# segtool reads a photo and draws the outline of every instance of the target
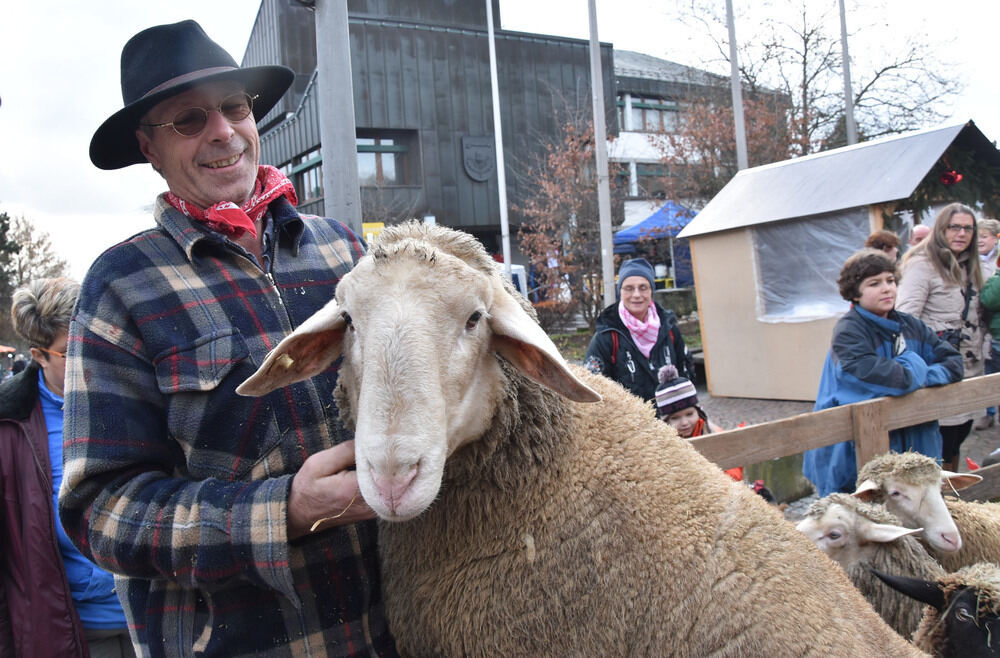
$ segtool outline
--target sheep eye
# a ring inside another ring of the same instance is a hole
[[[832,531],[827,535],[829,539],[833,540],[837,540],[841,537],[841,533],[837,531]]]
[[[966,622],[973,621],[975,620],[975,616],[971,614],[967,608],[963,607],[957,607],[954,613],[955,618],[959,621]]]
[[[466,331],[471,331],[476,328],[479,322],[482,317],[482,313],[479,311],[474,312],[468,319],[465,326]]]
[[[899,497],[901,496],[901,492],[897,490],[892,490],[888,492],[891,497]]]

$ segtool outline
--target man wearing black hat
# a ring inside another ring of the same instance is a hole
[[[58,508],[67,533],[81,551],[100,566],[121,575],[116,584],[137,649],[146,656],[394,655],[395,651],[383,617],[373,515],[358,494],[351,438],[340,423],[331,397],[337,368],[259,399],[236,396],[235,387],[253,373],[271,348],[331,298],[337,283],[363,253],[362,240],[337,221],[298,214],[293,184],[273,167],[260,166],[257,123],[291,85],[293,72],[280,66],[242,68],[192,20],[141,31],[124,46],[121,63],[124,106],[97,129],[90,146],[91,161],[104,170],[147,162],[164,177],[168,191],[156,198],[155,227],[110,248],[96,260],[85,278],[70,333],[65,390],[65,473]]]

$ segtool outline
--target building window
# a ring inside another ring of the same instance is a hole
[[[669,168],[665,165],[660,164],[638,163],[636,167],[637,195],[643,198],[647,198],[666,199],[666,180],[670,175]]]
[[[864,209],[853,208],[840,211],[757,226],[752,230],[758,291],[757,308],[758,319],[764,322],[801,322],[837,316],[850,307],[841,297],[836,282],[843,263],[865,240],[870,230],[868,212]]]
[[[419,184],[419,162],[416,131],[359,129],[357,133],[358,167],[359,182],[362,187],[413,185]]]
[[[677,104],[665,99],[652,97],[639,97],[621,93],[618,97],[618,115],[619,125],[623,130],[641,132],[676,132],[678,127],[678,108]]]

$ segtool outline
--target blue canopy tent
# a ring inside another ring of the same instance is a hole
[[[613,237],[614,253],[629,254],[636,252],[635,243],[641,240],[651,240],[664,239],[668,240],[672,261],[673,276],[676,287],[693,287],[693,275],[689,248],[686,241],[678,243],[673,240],[697,213],[673,201],[667,201],[661,208],[642,221],[618,232]]]

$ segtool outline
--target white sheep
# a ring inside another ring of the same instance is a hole
[[[1000,505],[993,503],[978,503],[942,496],[942,490],[960,490],[981,480],[980,476],[967,473],[958,474],[942,470],[933,459],[917,452],[882,454],[867,463],[860,472],[855,496],[867,501],[881,503],[907,527],[924,529],[924,537],[930,552],[948,572],[976,563],[1000,561]]]
[[[944,658],[983,658],[1000,656],[1000,566],[990,563],[978,563],[934,579],[909,578],[876,572],[877,576],[891,586],[925,604],[925,614],[913,638],[915,644],[932,655]]]
[[[885,625],[831,561],[751,490],[730,480],[655,416],[651,407],[609,380],[567,365],[529,313],[531,308],[503,282],[492,259],[472,237],[448,229],[412,224],[386,229],[367,255],[338,285],[334,300],[284,340],[238,391],[256,396],[323,371],[343,355],[336,398],[344,421],[356,431],[356,465],[362,495],[379,516],[384,601],[391,628],[403,655],[457,655],[900,656],[923,655]]]
[[[851,581],[886,622],[904,637],[909,638],[917,628],[924,614],[924,605],[887,585],[872,573],[872,569],[889,574],[896,574],[933,581],[944,575],[945,571],[914,536],[920,529],[903,528],[899,521],[882,506],[866,503],[850,495],[835,493],[814,502],[796,527],[844,569]]]

